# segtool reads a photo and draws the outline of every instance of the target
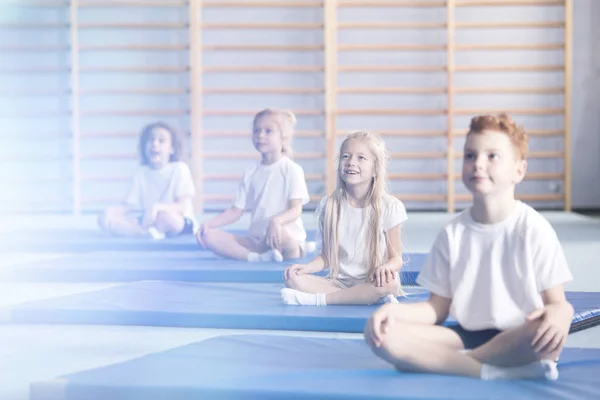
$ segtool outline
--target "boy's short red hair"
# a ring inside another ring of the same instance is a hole
[[[485,130],[489,130],[501,132],[508,136],[519,157],[524,160],[527,156],[528,150],[528,137],[523,127],[522,126],[518,126],[512,118],[506,114],[502,113],[497,116],[489,115],[476,116],[472,118],[468,134],[475,134],[483,132]]]

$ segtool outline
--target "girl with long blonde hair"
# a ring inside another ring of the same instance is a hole
[[[349,135],[341,145],[337,169],[337,186],[334,192],[324,197],[317,208],[316,214],[322,236],[323,247],[321,254],[308,263],[291,265],[284,273],[285,287],[281,292],[285,304],[306,305],[349,304],[372,304],[380,301],[397,303],[396,296],[402,294],[399,270],[403,265],[400,235],[401,225],[407,219],[406,210],[402,202],[388,193],[386,188],[388,155],[383,140],[377,135],[367,132],[356,132]],[[328,268],[328,277],[312,275]]]

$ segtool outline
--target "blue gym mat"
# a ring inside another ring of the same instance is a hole
[[[291,306],[283,304],[280,294],[281,284],[253,283],[195,283],[173,282],[135,282],[95,291],[37,301],[5,308],[2,316],[5,322],[14,323],[58,324],[125,325],[212,328],[284,330],[350,332],[358,333],[362,332],[366,321],[378,306]],[[582,321],[574,321],[576,327],[589,327],[600,322],[600,293],[567,292],[567,296],[572,303],[579,317],[586,311],[589,315]],[[409,298],[399,298],[404,302],[413,302],[425,300],[429,294],[425,289],[418,287],[405,287]],[[455,324],[450,318],[445,324]]]
[[[307,262],[315,256],[313,254],[301,260],[287,261],[280,263],[270,262],[250,263],[241,261],[222,259],[212,253],[204,251],[182,251],[174,252],[142,251],[105,251],[79,253],[55,259],[33,261],[0,270],[0,281],[52,282],[91,282],[95,281],[128,282],[147,280],[162,280],[192,282],[252,282],[273,283],[282,282],[284,269],[296,262]],[[415,285],[417,277],[426,258],[425,254],[403,255],[407,262],[401,270],[401,279],[404,285]],[[327,274],[324,270],[321,275]]]
[[[214,338],[121,363],[59,377],[55,380],[31,384],[30,400],[73,400],[116,399],[120,400],[143,399],[147,400],[236,399],[370,399],[546,399],[557,398],[571,400],[598,398],[600,391],[600,349],[566,348],[561,355],[559,365],[559,380],[550,382],[539,380],[485,381],[465,377],[397,372],[391,365],[376,357],[361,339],[334,339],[257,335],[237,335]]]
[[[116,251],[142,251],[146,250],[163,251],[198,251],[199,247],[194,235],[186,235],[155,241],[150,238],[130,237],[119,237],[111,236],[97,229],[59,229],[55,230],[25,230],[0,234],[0,252],[73,252],[111,250]],[[315,240],[316,231],[307,231],[308,240]],[[245,231],[235,230],[227,230],[232,233],[243,234]]]

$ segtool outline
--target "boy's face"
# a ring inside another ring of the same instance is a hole
[[[146,156],[149,166],[153,168],[160,168],[166,165],[169,161],[171,156],[174,152],[171,134],[163,128],[157,128],[150,134],[146,143]]]
[[[464,152],[462,178],[465,185],[474,196],[481,195],[485,196],[503,193],[509,190],[514,191],[515,185],[521,182],[525,174],[526,168],[526,161],[522,160],[517,156],[517,152],[507,135],[501,132],[489,130],[482,131],[484,132],[467,135]]]

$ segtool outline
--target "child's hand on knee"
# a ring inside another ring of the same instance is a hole
[[[207,226],[205,224],[201,224],[196,233],[196,239],[198,244],[204,248],[206,248],[206,245],[204,241],[204,236],[208,230]]]
[[[396,279],[396,274],[390,267],[381,266],[375,270],[371,277],[371,281],[378,287],[382,287],[385,283],[389,283]]]
[[[274,217],[270,223],[267,230],[266,239],[266,243],[269,248],[276,249],[281,251],[281,245],[282,227]]]
[[[395,309],[392,304],[386,304],[378,309],[369,319],[365,328],[365,340],[376,347],[380,347],[385,339],[389,326],[393,323],[394,319]]]
[[[307,270],[307,265],[303,264],[294,264],[284,270],[284,280],[288,280],[290,279],[292,275],[299,275],[309,273],[305,270]]]
[[[555,352],[562,348],[566,342],[573,314],[572,307],[567,302],[558,304],[550,304],[544,308],[536,310],[527,316],[527,321],[532,322],[538,320],[540,323],[531,342],[532,349],[537,353],[542,354],[547,354]]]

